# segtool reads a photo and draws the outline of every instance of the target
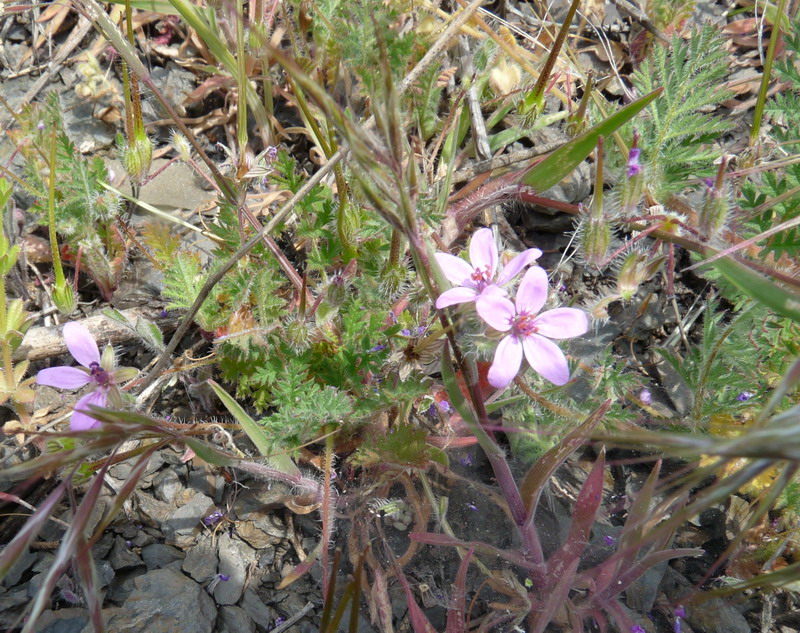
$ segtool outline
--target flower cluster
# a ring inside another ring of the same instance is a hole
[[[64,338],[68,349],[74,358],[80,363],[81,367],[62,366],[44,369],[37,373],[37,384],[64,389],[78,389],[90,384],[94,385],[93,390],[79,399],[75,404],[70,423],[72,431],[84,431],[96,428],[101,423],[90,416],[88,405],[106,407],[109,401],[114,408],[122,408],[122,397],[117,384],[133,379],[138,373],[138,369],[125,367],[116,368],[113,349],[110,345],[106,347],[101,357],[98,347],[89,331],[82,325],[76,322],[70,322],[64,325]]]
[[[559,308],[539,313],[546,302],[549,290],[546,271],[536,265],[528,269],[519,285],[514,302],[502,286],[510,282],[527,266],[542,254],[538,249],[530,249],[517,256],[497,275],[498,254],[491,232],[487,228],[475,232],[470,245],[471,266],[459,258],[443,253],[436,253],[437,261],[450,281],[460,285],[441,294],[436,303],[438,309],[459,303],[474,301],[476,310],[483,321],[496,330],[507,334],[499,343],[488,376],[489,383],[496,388],[506,388],[520,370],[523,355],[534,370],[556,385],[564,385],[569,379],[569,367],[563,352],[551,339],[566,339],[584,334],[588,329],[588,320],[584,311],[573,308]]]

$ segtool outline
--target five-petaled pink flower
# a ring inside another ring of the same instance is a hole
[[[497,388],[505,388],[520,370],[523,354],[532,368],[545,378],[557,385],[564,385],[569,379],[569,368],[566,358],[558,346],[549,339],[566,339],[584,334],[589,327],[586,313],[576,308],[559,308],[537,314],[546,302],[548,291],[547,274],[541,267],[533,267],[527,271],[519,286],[514,303],[500,292],[488,291],[476,305],[477,312],[484,321],[496,330],[509,333],[500,341],[488,374],[488,383]]]
[[[528,265],[542,255],[541,250],[534,248],[528,249],[515,257],[498,274],[498,252],[491,229],[483,228],[475,232],[471,240],[469,250],[471,264],[458,257],[442,252],[435,253],[435,258],[448,280],[456,286],[443,292],[436,301],[436,307],[440,309],[457,304],[475,301],[482,297],[487,289],[500,287],[508,283]]]
[[[106,407],[110,400],[113,407],[118,408],[122,407],[122,398],[117,384],[134,378],[138,373],[138,369],[125,367],[115,368],[114,350],[110,345],[106,347],[101,358],[97,344],[87,329],[79,323],[69,322],[63,328],[66,345],[72,355],[83,367],[61,366],[40,370],[37,375],[37,384],[66,389],[77,389],[94,382],[94,389],[76,402],[70,422],[72,431],[83,431],[95,428],[101,424],[89,414],[88,405]]]

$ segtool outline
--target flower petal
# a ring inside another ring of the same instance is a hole
[[[76,367],[71,367],[59,366],[40,370],[36,378],[37,384],[66,389],[77,389],[84,386],[93,380],[91,376],[85,371]]]
[[[535,318],[533,322],[538,333],[543,336],[554,339],[567,339],[585,334],[588,329],[588,319],[586,313],[581,310],[573,308],[557,308],[559,309],[550,310],[540,314]]]
[[[498,253],[493,234],[491,230],[487,228],[482,228],[475,232],[471,240],[469,250],[471,263],[476,270],[484,270],[487,266],[489,270],[488,279],[493,279],[497,267],[498,257]]]
[[[547,274],[543,268],[537,266],[528,269],[519,286],[515,299],[518,313],[523,314],[536,314],[546,302],[548,290]]]
[[[522,361],[523,347],[515,335],[508,335],[500,343],[495,353],[494,360],[488,372],[487,377],[489,384],[500,389],[505,388],[514,378],[518,372]]]
[[[63,331],[66,344],[73,357],[82,365],[87,368],[93,363],[100,363],[101,358],[98,346],[86,327],[74,321],[65,324]]]
[[[107,402],[107,395],[105,391],[101,389],[97,389],[79,399],[75,405],[73,413],[70,422],[71,431],[82,431],[94,429],[100,426],[101,422],[93,418],[89,413],[89,405],[94,405],[100,407],[105,407]]]
[[[437,262],[445,275],[450,282],[456,285],[462,286],[475,287],[476,283],[472,279],[472,275],[474,271],[473,267],[461,258],[445,253],[438,252],[434,255]]]
[[[532,333],[524,339],[523,344],[526,359],[534,370],[549,381],[559,386],[565,384],[569,381],[569,368],[566,358],[558,345],[547,339]]]
[[[438,298],[435,305],[437,309],[442,309],[449,306],[461,303],[474,301],[478,295],[476,289],[460,286],[449,289],[442,293]]]
[[[517,255],[503,268],[498,277],[496,283],[502,286],[514,279],[523,269],[537,259],[542,256],[542,250],[535,248],[531,248]]]
[[[511,328],[513,319],[516,315],[516,311],[513,303],[500,292],[484,291],[476,301],[476,310],[481,318],[489,325],[493,328],[499,331],[507,331]]]

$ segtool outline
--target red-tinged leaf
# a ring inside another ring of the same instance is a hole
[[[290,585],[309,571],[321,553],[321,544],[318,544],[312,552],[307,556],[306,560],[299,564],[281,581],[277,587],[280,590]]]
[[[603,482],[605,467],[604,453],[601,453],[582,487],[575,504],[570,530],[565,541],[547,562],[547,575],[554,582],[560,582],[567,570],[573,568],[573,562],[579,561],[588,544],[592,528],[596,520],[596,514],[602,500]]]
[[[29,616],[22,633],[34,633],[37,619],[48,605],[50,597],[60,576],[67,570],[73,557],[77,551],[77,545],[80,539],[84,538],[83,533],[95,507],[99,496],[104,486],[104,477],[112,460],[107,460],[94,479],[80,504],[75,511],[70,527],[63,536],[59,548],[43,582],[32,604]]]
[[[450,598],[446,627],[446,633],[465,633],[466,629],[466,576],[470,561],[474,554],[474,549],[470,549],[464,557],[459,567],[455,581],[453,585],[453,592]]]
[[[623,567],[633,562],[639,548],[637,544],[641,539],[647,519],[650,515],[651,504],[660,473],[661,461],[658,460],[644,484],[637,494],[629,509],[623,532],[618,543],[618,550],[623,551]]]
[[[556,185],[574,170],[594,149],[600,136],[607,138],[645,108],[657,97],[661,94],[664,88],[660,88],[624,107],[587,131],[563,145],[549,155],[542,161],[530,169],[523,177],[521,182],[532,187],[541,194]]]
[[[575,558],[567,567],[563,569],[563,574],[555,579],[555,584],[547,592],[545,601],[535,619],[531,633],[543,633],[559,609],[568,601],[570,591],[572,590],[576,571],[581,560]]]
[[[587,441],[593,429],[606,413],[610,407],[611,401],[607,400],[588,417],[585,422],[571,432],[556,446],[538,459],[525,475],[520,490],[528,515],[527,523],[531,525],[542,493],[547,482],[555,472],[566,460],[570,455]]]
[[[393,560],[397,577],[405,593],[409,617],[415,633],[437,633],[430,622],[422,611],[417,603],[415,598],[401,567]]]
[[[520,552],[513,550],[504,550],[481,542],[471,541],[464,541],[453,538],[443,533],[415,532],[409,535],[409,539],[428,545],[461,547],[465,549],[473,549],[477,552],[499,557],[525,569],[536,571],[536,566],[532,565]]]
[[[77,543],[77,552],[75,556],[76,563],[83,585],[83,594],[86,598],[88,608],[94,628],[94,633],[105,633],[106,629],[102,614],[102,600],[100,599],[99,585],[97,575],[97,569],[94,564],[92,555],[86,540],[80,532]]]
[[[391,601],[389,597],[386,576],[383,570],[377,568],[372,570],[374,578],[370,592],[371,598],[370,602],[371,617],[373,622],[377,624],[378,630],[388,633],[394,633]]]
[[[36,537],[43,526],[66,491],[66,480],[56,487],[27,521],[20,531],[0,553],[0,581],[4,578],[18,558],[25,552],[30,544]]]

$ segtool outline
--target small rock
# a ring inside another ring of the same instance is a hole
[[[117,536],[115,540],[108,560],[112,568],[116,571],[123,569],[132,568],[144,565],[142,559],[133,552],[123,538]]]
[[[151,571],[135,579],[135,589],[122,607],[103,610],[108,630],[118,633],[213,633],[218,612],[211,599],[201,586],[177,571],[170,569],[161,569]]]
[[[4,577],[2,582],[2,586],[8,588],[13,587],[18,584],[23,574],[38,561],[38,554],[27,549],[22,555],[18,557]]]
[[[177,473],[173,469],[169,468],[158,473],[153,482],[154,495],[160,500],[166,503],[174,504],[176,497],[183,488],[183,486]]]
[[[135,496],[137,503],[137,508],[142,521],[147,525],[154,528],[161,528],[175,510],[174,506],[160,501],[151,495],[140,491],[136,491]]]
[[[170,517],[162,526],[162,531],[170,538],[186,537],[192,535],[196,529],[200,526],[202,519],[214,506],[214,501],[204,494],[197,492],[188,503],[173,511]]]
[[[196,581],[200,583],[204,583],[212,578],[217,572],[218,559],[215,546],[212,541],[211,537],[206,535],[200,538],[196,544],[188,550],[182,564],[183,571],[187,573]]]
[[[148,570],[164,568],[176,561],[184,559],[185,554],[176,548],[162,543],[154,543],[142,549],[142,558],[147,566]]]
[[[219,619],[217,626],[217,633],[255,633],[255,624],[246,611],[241,608],[234,606],[224,606],[220,608]]]
[[[36,629],[38,633],[82,633],[90,622],[90,617],[87,609],[75,608],[68,608],[55,611],[45,610],[38,619]]]
[[[202,492],[213,498],[216,503],[221,503],[222,497],[224,490],[224,480],[219,474],[214,472],[209,468],[205,466],[201,468],[194,467],[190,472],[187,487]]]
[[[218,538],[219,574],[226,577],[226,581],[219,582],[214,589],[214,597],[218,605],[232,605],[237,603],[242,595],[247,577],[247,570],[250,565],[256,562],[257,558],[255,550],[239,540],[235,540],[226,533]]]
[[[252,620],[259,626],[266,629],[270,626],[273,618],[273,614],[270,608],[266,605],[252,588],[248,588],[244,593],[240,603],[241,608],[245,610]]]

